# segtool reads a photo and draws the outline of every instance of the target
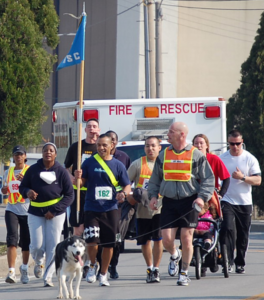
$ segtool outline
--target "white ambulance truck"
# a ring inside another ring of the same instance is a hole
[[[99,120],[100,133],[104,133],[109,130],[113,130],[118,134],[119,142],[118,148],[128,153],[132,161],[144,154],[143,150],[144,140],[149,136],[158,136],[162,141],[163,147],[167,145],[166,139],[169,126],[176,121],[185,122],[189,129],[188,139],[190,142],[196,134],[203,133],[209,138],[210,144],[210,150],[218,154],[226,150],[226,103],[224,99],[220,97],[201,97],[197,98],[181,98],[159,99],[128,99],[106,100],[86,100],[83,102],[82,125],[82,137],[86,138],[85,129],[87,120],[94,118]],[[78,101],[70,102],[58,103],[54,105],[52,119],[53,119],[54,141],[58,148],[58,161],[63,164],[68,149],[71,144],[77,141],[78,136],[77,115]]]

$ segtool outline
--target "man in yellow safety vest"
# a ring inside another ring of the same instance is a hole
[[[178,273],[178,263],[182,256],[182,266],[177,283],[179,285],[185,286],[189,284],[188,269],[193,253],[193,248],[192,243],[194,230],[197,225],[198,219],[198,211],[192,208],[195,204],[202,208],[205,202],[211,199],[214,189],[214,175],[210,166],[206,158],[201,152],[186,141],[188,132],[188,128],[186,124],[182,122],[175,122],[170,126],[168,134],[168,142],[172,144],[158,155],[156,160],[152,175],[149,182],[148,191],[151,201],[149,206],[153,210],[157,209],[158,194],[163,195],[162,209],[160,223],[164,248],[171,254],[168,270],[169,276],[176,276]],[[177,230],[180,226],[181,234],[182,252],[174,246],[174,242]]]

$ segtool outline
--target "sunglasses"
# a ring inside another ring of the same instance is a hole
[[[232,143],[234,142],[229,142],[230,147],[231,146],[236,146],[234,145],[238,146],[242,144],[242,142]]]

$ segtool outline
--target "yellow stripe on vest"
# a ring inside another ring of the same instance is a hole
[[[55,199],[44,202],[38,202],[32,201],[30,202],[31,206],[38,207],[45,207],[53,205],[59,202],[63,197],[62,197]]]
[[[99,155],[100,154],[95,154],[94,157],[100,165],[105,171],[109,177],[112,184],[115,186],[116,190],[117,191],[121,191],[122,189],[122,188],[119,184],[110,168],[108,166],[104,161]]]
[[[84,190],[87,191],[87,188],[85,187],[81,187],[80,190]],[[76,191],[77,190],[77,186],[75,185],[73,185],[73,187]]]

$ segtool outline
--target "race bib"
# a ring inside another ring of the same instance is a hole
[[[144,179],[142,187],[142,189],[148,189],[149,179]]]
[[[81,163],[85,162],[84,161],[90,157],[92,156],[89,154],[82,154],[82,159]]]
[[[98,200],[112,200],[112,188],[110,187],[96,187],[95,190],[95,199]]]
[[[19,187],[21,182],[17,180],[13,181],[10,181],[8,184],[9,189],[10,193],[18,193],[19,191]]]

